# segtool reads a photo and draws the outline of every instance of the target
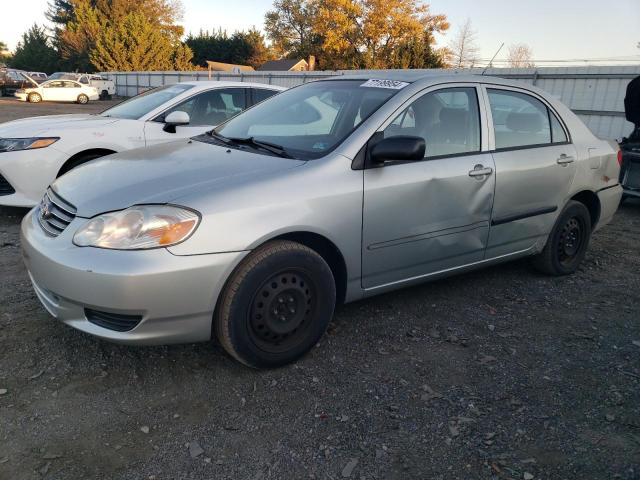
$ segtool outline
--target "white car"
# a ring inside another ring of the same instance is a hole
[[[55,72],[48,79],[73,80],[85,85],[89,85],[96,88],[101,99],[107,99],[116,93],[116,89],[114,81],[105,78],[97,74]]]
[[[33,87],[21,89],[17,90],[14,95],[20,100],[35,103],[43,101],[74,102],[81,104],[85,104],[92,100],[99,100],[99,95],[97,89],[91,86],[85,85],[73,80],[49,80],[38,84],[34,81]]]
[[[0,205],[31,207],[39,202],[49,184],[71,169],[90,160],[124,150],[148,146],[205,133],[245,109],[285,89],[279,86],[234,82],[200,81],[180,83],[153,89],[125,101],[97,115],[81,114],[47,116],[27,118],[0,124]]]

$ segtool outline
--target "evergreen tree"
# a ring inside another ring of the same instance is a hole
[[[90,71],[100,69],[92,59],[97,58],[100,65],[111,63],[117,58],[122,59],[118,63],[122,69],[130,69],[132,64],[139,64],[141,56],[128,62],[123,61],[122,52],[114,51],[107,56],[104,49],[119,37],[123,24],[134,25],[138,30],[143,29],[154,30],[153,39],[161,39],[161,45],[167,50],[159,58],[156,69],[165,68],[167,56],[180,63],[181,68],[192,68],[187,60],[188,52],[182,45],[180,39],[184,29],[176,23],[182,18],[182,6],[178,0],[53,0],[46,15],[54,24],[54,44],[64,60],[66,68],[70,70]],[[133,41],[127,42],[121,39],[129,47],[136,43],[135,52],[140,50],[142,43]],[[100,37],[102,52],[96,53],[97,45]],[[156,50],[152,48],[148,53]]]
[[[12,67],[19,69],[31,71],[39,71],[51,73],[58,68],[58,56],[54,48],[51,46],[49,37],[46,32],[45,28],[34,24],[29,30],[22,35],[22,39],[18,44],[10,63]]]
[[[151,22],[141,13],[129,13],[116,24],[110,24],[99,32],[94,47],[89,53],[90,62],[100,71],[120,71],[173,70],[173,56],[175,49],[171,42],[156,25]]]
[[[194,66],[192,62],[193,53],[189,47],[185,44],[181,43],[173,50],[172,60],[173,68],[174,70],[183,71],[189,71],[194,70]]]
[[[264,37],[261,32],[253,28],[247,31],[236,32],[230,37],[226,31],[220,30],[211,34],[207,31],[200,31],[197,36],[190,34],[185,42],[193,52],[193,63],[202,67],[206,66],[207,60],[236,64],[246,64],[257,68],[265,62],[274,58],[273,52],[266,44]]]

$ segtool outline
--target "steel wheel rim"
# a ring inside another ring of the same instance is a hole
[[[581,251],[585,239],[584,224],[579,217],[570,217],[561,230],[558,245],[558,258],[561,264],[566,266],[568,264],[572,263]]]
[[[285,269],[273,275],[263,282],[256,292],[249,309],[248,327],[250,336],[255,344],[261,349],[270,353],[281,353],[289,350],[300,344],[307,336],[317,305],[317,289],[314,282],[304,271],[296,269]]]

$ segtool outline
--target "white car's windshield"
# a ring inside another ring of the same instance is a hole
[[[252,146],[256,147],[257,142],[277,147],[289,156],[308,159],[322,157],[339,145],[348,135],[399,90],[375,87],[364,80],[331,80],[311,83],[286,91],[240,114],[213,131],[212,135],[223,140],[235,141],[247,147]]]
[[[101,113],[102,116],[113,117],[127,119],[138,119],[165,103],[188,90],[195,87],[193,85],[179,84],[156,88],[131,98]]]

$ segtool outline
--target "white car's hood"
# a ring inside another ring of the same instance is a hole
[[[0,138],[20,138],[38,136],[46,133],[53,134],[69,129],[90,128],[98,128],[118,121],[120,119],[88,114],[71,114],[67,115],[57,115],[34,117],[20,119],[0,124]]]

